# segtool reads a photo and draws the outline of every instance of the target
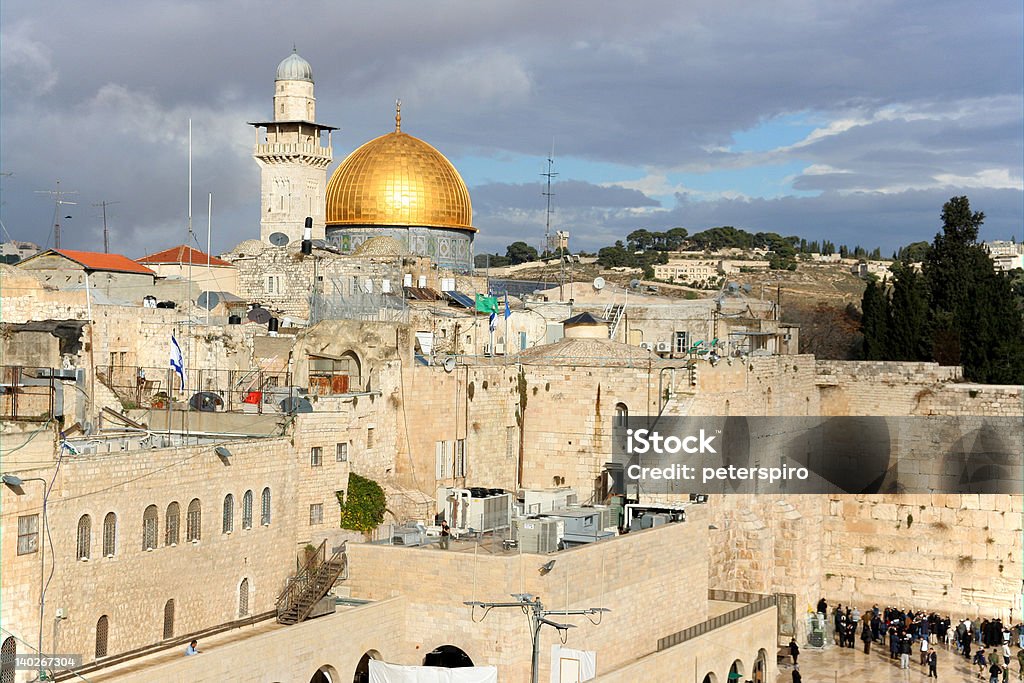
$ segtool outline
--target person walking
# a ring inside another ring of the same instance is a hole
[[[920,663],[922,666],[926,665],[928,657],[929,647],[929,642],[927,638],[922,638],[920,645]]]
[[[872,641],[873,640],[870,626],[866,621],[862,628],[861,635],[861,639],[863,642],[864,653],[869,654]]]
[[[937,679],[937,654],[935,650],[932,650],[928,656],[928,662],[929,672],[928,677],[931,678],[933,677]]]
[[[999,680],[1003,672],[1003,668],[998,661],[990,665],[989,669],[990,679],[990,683],[999,683]]]
[[[450,534],[450,527],[446,520],[441,522],[441,527],[440,548],[445,550],[449,550]]]
[[[802,683],[802,677],[798,667],[794,667],[792,674],[792,683]]]
[[[912,649],[911,638],[909,634],[906,634],[900,644],[901,664],[901,669],[909,669],[909,661]]]
[[[792,637],[789,646],[790,653],[793,660],[794,667],[797,667],[799,652],[800,652],[799,647],[795,640]]]
[[[1017,654],[1017,658],[1019,663],[1020,673],[1020,679],[1024,681],[1024,648],[1021,648]]]

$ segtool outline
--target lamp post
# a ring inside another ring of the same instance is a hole
[[[590,621],[595,625],[600,623],[600,615],[611,610],[602,607],[571,610],[546,610],[540,598],[531,594],[511,594],[515,602],[491,602],[465,601],[464,605],[484,608],[484,619],[489,611],[494,608],[520,608],[529,617],[531,630],[532,644],[531,683],[538,683],[539,669],[539,652],[541,627],[547,625],[555,628],[560,631],[565,631],[576,626],[569,624],[562,624],[546,619],[551,615],[598,615],[598,621]],[[541,567],[542,575],[550,572],[552,561]]]
[[[49,491],[47,480],[38,477],[22,478],[10,473],[5,473],[0,478],[3,484],[11,488],[17,495],[22,495],[23,491],[19,493],[24,483],[28,481],[38,481],[43,483],[43,494],[41,527],[38,532],[38,542],[40,557],[40,587],[39,610],[39,621],[37,647],[38,664],[37,681],[47,680],[43,667],[42,639],[45,598],[44,564],[45,556],[45,546],[43,542],[43,534],[47,527],[47,500]]]

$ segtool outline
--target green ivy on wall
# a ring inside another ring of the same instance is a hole
[[[339,492],[338,499],[340,509],[341,527],[365,533],[369,533],[383,522],[386,506],[385,494],[381,486],[375,481],[350,472],[348,482],[347,496]]]

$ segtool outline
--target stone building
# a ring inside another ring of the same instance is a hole
[[[111,299],[139,304],[145,296],[153,294],[155,289],[156,275],[153,271],[121,255],[82,251],[51,249],[19,262],[17,268],[37,273],[44,283],[57,289],[68,290],[84,288],[88,284],[90,291],[99,292]]]
[[[238,290],[237,270],[232,264],[186,245],[181,245],[139,258],[136,262],[152,270],[161,278],[175,278],[183,280],[191,280],[194,286],[193,296],[197,296],[203,291],[209,291],[234,293]]]

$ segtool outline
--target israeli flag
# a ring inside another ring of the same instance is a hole
[[[497,324],[497,315],[493,310],[489,316],[489,328],[492,333],[495,331]]]
[[[504,314],[504,318],[507,320],[511,315],[511,311],[510,309],[508,293],[506,291],[505,299]]]
[[[183,356],[180,346],[172,333],[170,353],[170,366],[179,376],[182,388],[184,389],[186,381]]]

